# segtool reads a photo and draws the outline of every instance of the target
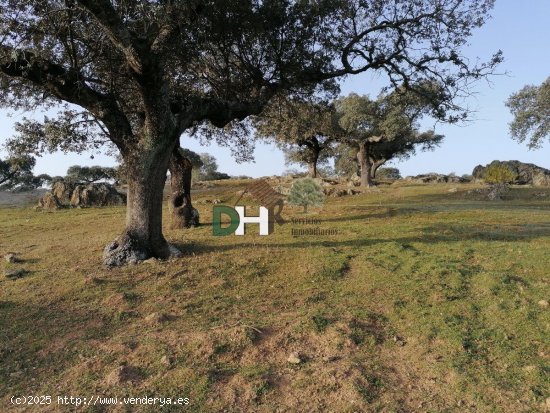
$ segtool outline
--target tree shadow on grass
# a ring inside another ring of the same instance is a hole
[[[372,209],[376,211],[364,213],[339,217],[320,217],[318,218],[322,223],[356,221],[367,221],[375,219],[382,219],[400,216],[410,216],[416,214],[434,212],[430,209],[412,208],[381,207],[373,206]],[[380,211],[381,209],[385,209],[385,211]]]
[[[442,223],[428,226],[421,229],[421,234],[409,236],[381,238],[361,238],[342,240],[330,240],[331,236],[300,236],[289,238],[287,242],[269,242],[269,236],[264,240],[252,242],[232,240],[229,236],[226,244],[212,244],[200,243],[192,244],[176,243],[176,246],[187,254],[197,255],[215,252],[223,252],[235,250],[244,250],[250,248],[288,248],[345,247],[364,248],[383,243],[394,242],[404,245],[415,243],[431,244],[470,241],[492,241],[505,242],[528,241],[543,238],[550,237],[550,223],[532,224],[513,224],[493,226],[478,224],[450,224]]]

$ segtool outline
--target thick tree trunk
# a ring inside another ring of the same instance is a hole
[[[181,256],[181,252],[167,242],[162,233],[162,207],[163,193],[169,161],[176,141],[171,142],[167,140],[148,148],[140,148],[124,158],[127,169],[128,186],[126,228],[122,234],[105,248],[103,258],[104,264],[110,266],[118,266],[130,263],[135,263],[153,257],[165,259],[177,256]]]
[[[308,163],[308,176],[312,178],[316,178],[317,176],[317,160],[316,160]]]
[[[357,154],[357,158],[359,163],[360,169],[361,180],[360,181],[360,185],[364,187],[370,187],[375,185],[371,177],[371,168],[372,164],[368,155],[368,142],[361,142],[359,146],[359,150]]]
[[[199,215],[197,210],[192,206],[191,195],[192,170],[193,166],[190,160],[184,157],[179,150],[179,146],[176,146],[170,160],[169,167],[171,178],[171,198],[170,207],[172,220],[171,221],[171,227],[175,229],[178,228],[187,228],[199,225]]]

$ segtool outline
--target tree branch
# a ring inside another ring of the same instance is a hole
[[[124,55],[130,67],[138,74],[142,74],[143,68],[143,62],[139,52],[139,48],[136,39],[127,28],[115,9],[108,0],[77,0],[77,3],[84,9],[92,15],[105,32],[111,41]]]
[[[89,87],[80,73],[72,69],[67,70],[62,66],[37,56],[30,52],[17,50],[6,46],[0,46],[0,72],[8,76],[28,81],[46,90],[58,99],[83,107],[104,123],[112,133],[110,135],[111,140],[120,148],[124,147],[127,139],[132,136],[131,126],[126,117],[119,109],[116,101],[113,96],[100,93]]]

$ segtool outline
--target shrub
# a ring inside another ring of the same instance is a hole
[[[504,185],[512,183],[516,177],[515,173],[506,166],[501,164],[494,164],[487,167],[484,178],[485,182],[495,185]]]
[[[309,205],[321,205],[324,199],[324,195],[321,187],[314,179],[308,178],[303,178],[295,181],[290,190],[288,197],[288,202],[293,205],[299,205],[304,207],[304,213],[307,213],[307,209]]]

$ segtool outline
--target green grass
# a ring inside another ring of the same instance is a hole
[[[211,206],[204,199],[231,200],[240,187],[238,182],[227,182],[198,194],[195,201],[205,225],[191,230],[165,230],[166,237],[187,252],[183,258],[110,269],[100,267],[103,246],[123,230],[125,208],[70,209],[47,213],[28,208],[0,209],[0,254],[16,251],[24,262],[8,265],[29,271],[21,278],[13,280],[0,277],[0,411],[71,411],[55,404],[37,409],[17,409],[8,402],[12,395],[76,395],[188,397],[191,404],[182,410],[193,412],[271,412],[277,410],[302,412],[544,412],[550,381],[550,310],[537,303],[550,298],[550,190],[514,188],[505,201],[491,202],[467,191],[475,186],[459,184],[457,193],[448,193],[452,185],[391,186],[354,196],[329,198],[321,210],[309,215],[322,221],[320,228],[338,230],[335,236],[291,237],[291,223],[275,227],[275,233],[263,238],[251,230],[246,236],[212,237]],[[180,412],[181,407],[136,406],[132,408],[85,406],[80,411]],[[121,364],[138,368],[138,380],[111,384],[108,376]],[[302,217],[300,208],[285,207],[284,217]],[[291,352],[299,352],[303,363],[291,364],[286,361]],[[165,316],[156,321],[145,318],[153,312]],[[170,366],[161,361],[165,355],[173,361]]]

